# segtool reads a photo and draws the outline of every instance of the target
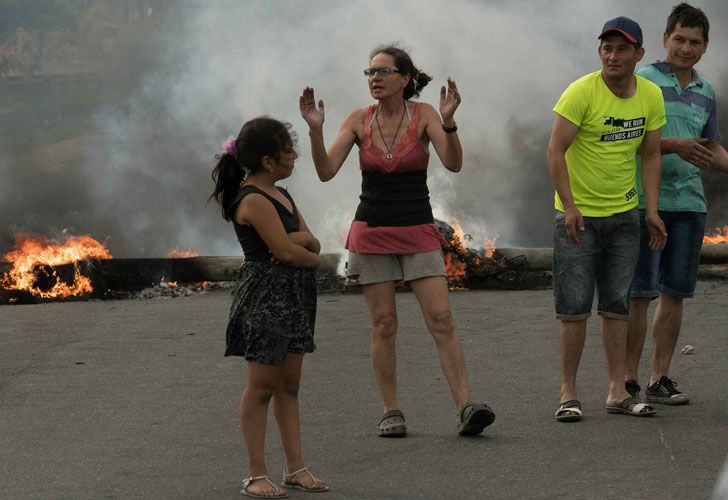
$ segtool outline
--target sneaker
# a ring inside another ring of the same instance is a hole
[[[678,405],[687,404],[689,401],[689,397],[675,388],[677,384],[666,376],[662,376],[659,381],[649,386],[646,390],[646,398],[647,402],[656,403],[660,403],[668,405]]]
[[[631,397],[639,397],[639,394],[641,390],[641,388],[635,379],[631,379],[625,382],[625,387],[626,391],[630,394]]]

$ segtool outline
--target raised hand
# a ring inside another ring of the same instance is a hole
[[[447,88],[442,85],[440,92],[440,103],[439,108],[442,119],[444,123],[452,122],[455,111],[461,102],[461,98],[455,82],[452,78],[448,77],[447,82]]]
[[[324,105],[323,100],[319,100],[317,110],[314,94],[314,88],[306,87],[299,99],[300,113],[311,129],[320,129],[324,122]]]

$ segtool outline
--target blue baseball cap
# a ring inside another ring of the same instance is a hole
[[[641,47],[643,43],[643,37],[641,28],[638,23],[631,19],[623,16],[621,16],[610,20],[605,23],[599,36],[598,39],[601,39],[610,34],[615,33],[621,34],[623,36],[632,43],[636,44]]]

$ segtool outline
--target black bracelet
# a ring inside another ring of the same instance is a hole
[[[452,127],[446,127],[444,123],[443,122],[442,128],[445,133],[448,134],[456,132],[458,129],[456,122]]]

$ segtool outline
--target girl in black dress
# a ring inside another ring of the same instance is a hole
[[[248,381],[240,401],[241,428],[249,459],[248,475],[243,481],[243,494],[257,498],[284,498],[288,495],[268,477],[264,456],[264,445],[268,407],[272,400],[286,460],[282,486],[309,491],[327,491],[329,487],[310,473],[303,463],[300,436],[298,390],[304,353],[315,351],[314,330],[316,307],[315,270],[319,265],[320,244],[310,231],[288,192],[275,183],[290,176],[296,159],[295,138],[289,131],[290,126],[268,117],[259,117],[245,123],[237,136],[228,139],[212,174],[215,190],[211,196],[221,205],[223,218],[232,222],[245,256],[233,293],[234,298],[228,323],[226,356],[243,356],[247,362]]]

